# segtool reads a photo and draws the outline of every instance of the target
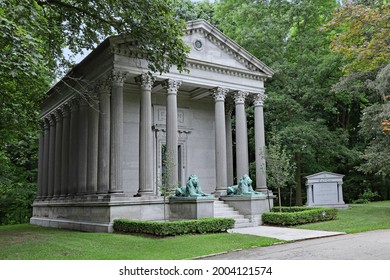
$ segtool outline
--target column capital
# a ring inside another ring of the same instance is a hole
[[[70,112],[70,105],[66,103],[67,104],[64,104],[59,108],[61,111],[63,118],[67,118],[69,116]]]
[[[46,117],[42,119],[42,122],[43,130],[48,130],[49,128],[49,119],[50,118]]]
[[[55,120],[57,123],[61,121],[63,117],[63,112],[62,107],[60,107],[54,111],[54,116]]]
[[[48,118],[48,121],[50,126],[54,126],[56,123],[56,115],[58,115],[54,112],[50,114]]]
[[[260,94],[255,94],[253,97],[253,105],[256,107],[265,105],[264,104],[265,99],[266,101],[267,96],[263,93],[258,93]]]
[[[215,101],[225,101],[226,96],[229,91],[229,89],[225,88],[218,87],[211,90],[211,94]]]
[[[235,102],[235,104],[244,104],[245,102],[245,100],[249,94],[248,92],[244,91],[238,91],[236,92],[235,92],[233,97]]]
[[[110,83],[110,79],[102,79],[98,81],[97,80],[95,87],[95,89],[98,93],[98,95],[110,95],[111,93],[112,83]]]
[[[155,77],[154,77],[149,73],[144,73],[136,77],[135,78],[135,82],[142,88],[146,90],[151,90],[154,82],[155,81]]]
[[[78,98],[73,98],[69,103],[69,105],[71,112],[77,111],[79,108],[80,102]]]
[[[175,80],[171,79],[167,79],[162,82],[162,86],[166,89],[167,89],[167,94],[170,95],[176,95],[180,86],[181,86],[182,82],[180,81]]]
[[[123,84],[127,77],[128,76],[128,72],[114,69],[111,73],[111,77],[110,77],[113,83],[118,85],[123,86]]]

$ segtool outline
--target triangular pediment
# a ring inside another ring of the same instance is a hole
[[[325,172],[321,172],[307,176],[304,178],[311,179],[320,179],[325,178],[323,179],[330,178],[340,178],[344,177],[344,175],[330,172],[324,171]]]
[[[187,28],[186,35],[182,38],[190,48],[189,60],[202,61],[209,64],[215,64],[219,66],[225,66],[259,73],[267,77],[271,77],[273,74],[273,70],[266,65],[257,58],[244,49],[213,26],[204,20],[196,20],[187,23]]]

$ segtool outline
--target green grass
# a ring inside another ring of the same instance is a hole
[[[366,204],[351,204],[349,209],[345,210],[339,210],[337,216],[336,220],[324,222],[295,226],[295,228],[318,230],[331,231],[337,231],[351,233],[363,232],[368,231],[382,229],[390,229],[390,201],[382,201],[380,202],[374,202]]]
[[[191,259],[200,256],[239,249],[245,249],[257,246],[268,246],[281,241],[276,239],[247,235],[222,233],[218,234],[187,235],[165,238],[155,238],[121,234],[79,232],[22,224],[24,225],[0,226],[0,259],[25,260],[137,260],[160,260]]]

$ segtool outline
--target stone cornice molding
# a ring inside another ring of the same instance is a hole
[[[257,73],[255,72],[243,69],[231,67],[223,65],[216,64],[203,61],[194,60],[189,58],[188,60],[187,58],[187,64],[190,68],[202,70],[225,75],[255,80],[262,81],[266,81],[267,77],[258,72]]]
[[[245,104],[245,101],[247,97],[249,94],[248,92],[244,91],[239,91],[235,92],[233,96],[235,104]]]
[[[176,95],[178,92],[178,90],[182,83],[183,82],[171,79],[167,79],[162,82],[162,86],[167,90],[167,94],[170,95]]]
[[[140,75],[136,77],[135,76],[135,81],[142,89],[147,90],[151,90],[154,82],[155,81],[155,77],[148,73],[144,73]]]
[[[226,96],[229,91],[229,89],[225,88],[218,87],[211,90],[211,94],[215,101],[216,102],[221,101],[225,101]]]

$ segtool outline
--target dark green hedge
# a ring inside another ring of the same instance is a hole
[[[331,208],[323,208],[301,207],[282,207],[282,212],[279,212],[279,207],[273,207],[272,212],[264,213],[262,215],[262,220],[264,224],[268,224],[285,226],[289,226],[303,224],[318,222],[324,221],[333,220],[337,217],[337,209]]]
[[[170,236],[187,234],[191,234],[225,232],[229,229],[234,227],[235,220],[230,218],[202,218],[204,219],[193,220],[189,220],[170,222],[142,221],[131,220],[121,219],[114,220],[114,224],[113,227],[115,232],[141,233],[145,234],[149,234],[161,236]]]

